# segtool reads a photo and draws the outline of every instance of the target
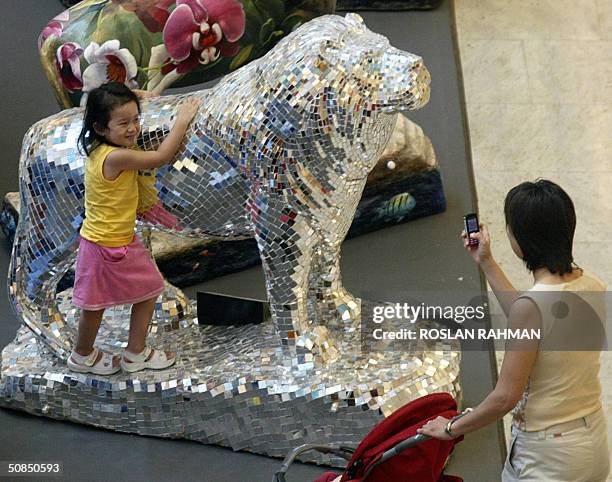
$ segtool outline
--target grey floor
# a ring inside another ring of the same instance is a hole
[[[451,7],[446,1],[439,10],[428,12],[362,12],[367,24],[373,30],[386,34],[394,46],[422,55],[432,75],[432,93],[429,105],[410,116],[431,138],[439,158],[448,205],[445,213],[390,228],[347,241],[343,247],[342,266],[345,285],[355,294],[384,298],[386,294],[408,290],[436,290],[440,293],[482,288],[481,279],[477,270],[465,254],[458,239],[462,215],[476,207],[471,165],[466,153],[466,127],[463,120],[460,81],[455,63]],[[0,460],[62,461],[65,469],[64,480],[91,481],[123,480],[134,481],[202,480],[215,482],[268,481],[280,464],[279,460],[186,441],[166,440],[128,435],[40,418],[0,408]],[[3,174],[0,178],[0,194],[17,189],[17,160],[22,136],[32,122],[58,111],[39,65],[35,51],[35,37],[47,21],[62,10],[60,2],[52,0],[8,0],[3,3],[4,20],[0,35],[5,57],[11,52],[1,73],[2,132]],[[500,479],[503,455],[501,425],[497,424],[468,435],[458,447],[447,472],[462,476],[467,481],[495,481]],[[462,361],[462,381],[465,406],[477,405],[493,387],[495,374],[491,354],[486,352],[465,352]],[[245,296],[264,296],[264,285],[260,267],[224,277],[184,290],[192,296],[198,288]],[[13,340],[18,323],[8,305],[8,301],[3,295],[0,299],[0,347]],[[289,473],[289,481],[311,481],[325,469],[296,463]],[[0,273],[7,273],[10,248],[5,239],[0,239]]]

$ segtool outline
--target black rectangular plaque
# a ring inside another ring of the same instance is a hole
[[[197,291],[197,316],[199,325],[234,325],[255,324],[262,323],[269,315],[269,305],[267,301],[237,297],[215,293]]]

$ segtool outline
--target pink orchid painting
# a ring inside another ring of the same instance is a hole
[[[200,64],[206,65],[218,59],[220,55],[227,57],[235,55],[240,47],[237,42],[245,32],[245,15],[242,5],[236,0],[177,0],[177,8],[170,14],[163,31],[163,38],[166,49],[171,59],[177,66],[177,72],[182,73],[194,69]]]
[[[68,21],[70,17],[68,9],[57,16],[52,20],[48,23],[39,36],[38,41],[39,50],[46,39],[52,36],[60,37],[62,35],[64,23]]]
[[[145,26],[151,32],[161,32],[169,16],[169,7],[175,4],[175,0],[112,0],[112,2],[119,5],[127,11],[134,12]]]
[[[83,82],[81,73],[79,56],[83,53],[83,49],[77,44],[73,42],[68,42],[63,44],[57,49],[56,56],[57,67],[62,84],[67,90],[72,92],[83,87]]]

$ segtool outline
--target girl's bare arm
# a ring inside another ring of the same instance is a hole
[[[109,163],[108,167],[112,170],[117,172],[128,169],[140,169],[157,168],[171,161],[178,149],[189,125],[196,113],[200,103],[195,99],[188,99],[182,104],[174,125],[168,135],[160,145],[157,150],[147,151],[138,151],[131,149],[117,149],[108,154],[105,163]]]

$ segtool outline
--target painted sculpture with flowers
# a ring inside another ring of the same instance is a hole
[[[38,44],[42,64],[61,108],[83,105],[89,91],[110,80],[122,82],[132,88],[159,93],[171,86],[178,87],[197,84],[220,77],[265,54],[283,37],[305,22],[317,16],[334,12],[336,0],[84,0],[52,19],[40,34]]]

